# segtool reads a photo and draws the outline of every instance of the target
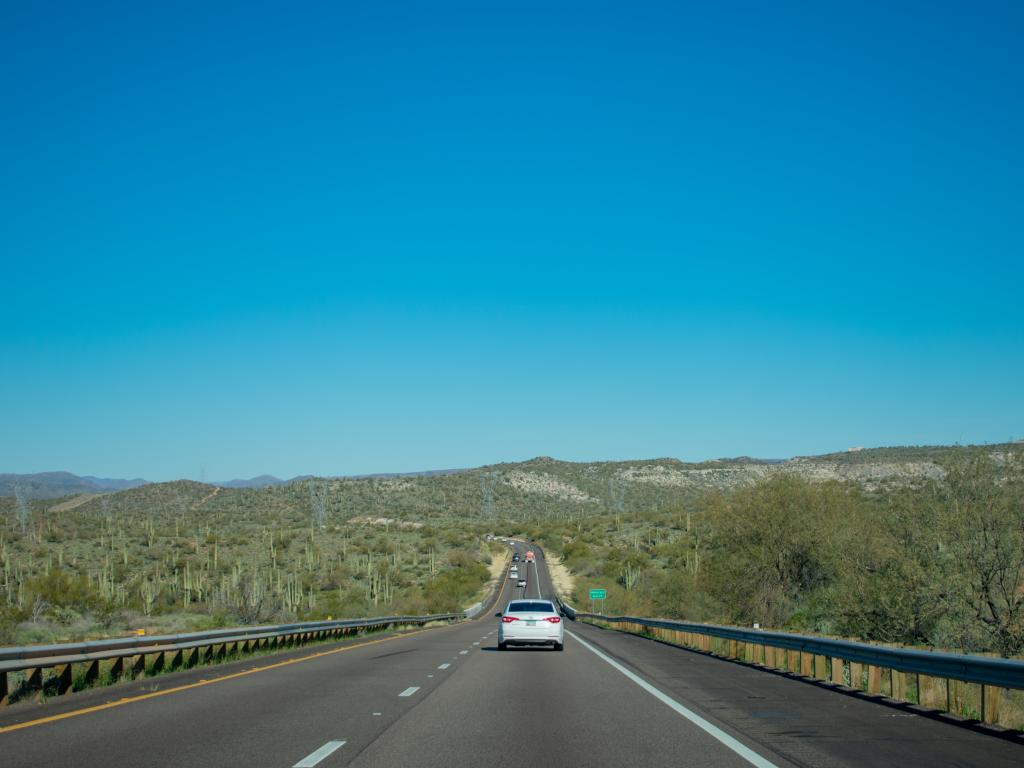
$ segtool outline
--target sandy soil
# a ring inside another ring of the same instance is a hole
[[[506,550],[499,556],[492,556],[492,560],[489,566],[490,575],[490,579],[487,589],[493,588],[495,581],[500,578],[503,578],[508,566],[511,555],[510,550]]]
[[[68,511],[104,494],[99,494],[83,493],[69,500],[53,506],[49,511],[56,512]]]
[[[546,561],[551,579],[558,596],[565,598],[572,594],[574,587],[574,578],[567,568],[563,565],[561,559],[556,556],[550,554],[546,557]]]

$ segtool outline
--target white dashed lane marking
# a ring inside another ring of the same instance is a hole
[[[412,695],[419,690],[419,686],[411,686],[403,691],[403,692],[399,694],[399,697],[408,697]]]
[[[451,666],[450,663],[443,663],[437,667],[437,669],[442,670],[449,668]]]
[[[337,740],[328,742],[295,764],[292,768],[313,768],[325,758],[346,744],[346,740]]]

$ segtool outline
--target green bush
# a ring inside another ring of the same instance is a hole
[[[29,605],[42,604],[47,611],[61,611],[66,617],[68,609],[78,613],[97,612],[106,608],[106,602],[88,579],[83,576],[67,572],[59,568],[54,568],[47,573],[30,579],[25,583],[25,594]]]
[[[424,596],[429,613],[438,613],[457,612],[466,606],[467,601],[472,599],[489,578],[489,571],[483,564],[476,560],[468,552],[454,551],[449,558],[450,567],[438,574],[424,589]]]

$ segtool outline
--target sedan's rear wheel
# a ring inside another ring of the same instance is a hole
[[[563,651],[564,647],[564,643],[555,643],[553,647],[555,651]]]
[[[498,648],[500,651],[504,651],[508,649],[507,643],[503,642],[499,642],[498,644]]]

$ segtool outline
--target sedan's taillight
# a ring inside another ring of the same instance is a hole
[[[560,617],[556,616],[551,616],[553,617],[547,617],[546,619],[549,623],[556,624],[560,623]]]
[[[505,623],[510,623],[518,620],[518,618],[513,616],[503,616],[502,618],[502,622]]]

